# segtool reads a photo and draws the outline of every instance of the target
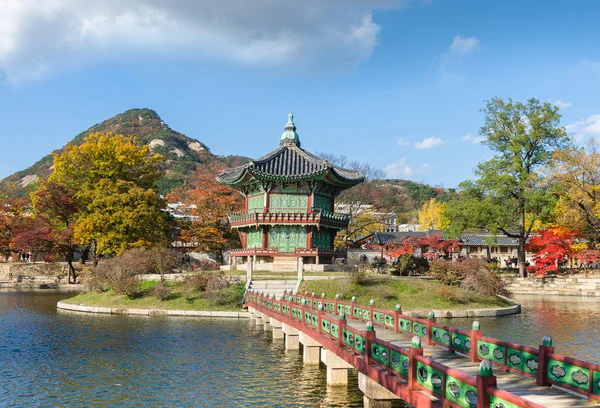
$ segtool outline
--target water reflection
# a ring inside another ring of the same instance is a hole
[[[551,335],[557,353],[593,362],[600,363],[600,349],[599,345],[600,333],[600,298],[554,296],[530,296],[520,295],[515,297],[515,301],[522,304],[522,313],[518,315],[495,318],[439,319],[441,323],[470,329],[473,320],[480,321],[482,330],[488,336],[536,347],[541,343],[543,337],[547,334]]]
[[[62,293],[0,292],[0,379],[0,406],[159,406],[253,407],[262,406],[285,407],[362,407],[362,395],[358,389],[356,373],[350,374],[350,387],[326,387],[326,371],[317,367],[303,367],[301,354],[297,351],[285,352],[283,342],[275,343],[270,339],[271,333],[266,333],[245,321],[174,318],[89,315],[56,311],[55,302],[70,295]]]

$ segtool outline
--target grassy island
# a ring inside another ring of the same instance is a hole
[[[81,293],[76,296],[62,301],[66,303],[88,306],[118,308],[131,308],[177,310],[228,311],[241,311],[241,303],[245,287],[244,283],[231,284],[225,288],[208,291],[191,290],[182,282],[167,282],[163,284],[159,281],[147,281],[142,283],[140,292],[133,297],[116,293],[112,290],[101,292],[93,290]],[[160,296],[155,288],[161,287]],[[164,286],[168,290],[161,290]]]
[[[446,309],[455,310],[504,308],[514,305],[509,301],[496,295],[485,295],[469,290],[453,286],[447,286],[436,280],[413,278],[400,278],[387,275],[370,275],[358,284],[350,279],[303,281],[299,291],[315,292],[318,297],[324,292],[328,298],[333,298],[337,293],[345,300],[349,300],[354,295],[358,304],[369,305],[370,299],[374,299],[376,306],[385,309],[394,310],[396,304],[400,304],[403,311],[422,311]]]

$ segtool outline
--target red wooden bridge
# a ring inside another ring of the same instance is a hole
[[[575,407],[594,406],[600,399],[600,365],[555,353],[551,338],[547,336],[537,349],[484,336],[477,321],[469,331],[439,324],[431,311],[427,320],[404,315],[398,306],[395,312],[376,308],[373,303],[369,306],[322,297],[286,293],[281,300],[267,294],[247,292],[244,303],[263,327],[273,330],[273,338],[282,338],[285,332],[286,348],[298,348],[298,336],[304,345],[305,362],[314,362],[314,350],[320,351],[321,360],[328,366],[328,383],[336,385],[336,375],[347,373],[347,368],[355,368],[359,373],[359,386],[365,394],[365,406],[387,406],[389,400],[399,398],[416,407],[472,407],[501,408],[528,407]]]

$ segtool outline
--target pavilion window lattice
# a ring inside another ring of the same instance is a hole
[[[269,232],[269,248],[276,248],[281,252],[294,252],[295,249],[300,248],[306,248],[306,231],[305,227],[299,226],[273,226]]]
[[[248,199],[248,212],[250,213],[259,212],[263,212],[265,204],[265,196],[266,195],[262,194],[261,195],[250,197]]]
[[[263,234],[261,229],[255,230],[252,229],[248,231],[247,244],[247,248],[262,248],[262,240]]]
[[[316,228],[313,232],[312,243],[313,248],[331,249],[331,231],[327,229],[316,230]]]
[[[308,196],[304,195],[290,194],[271,194],[270,199],[269,211],[274,212],[308,212]]]
[[[328,197],[324,197],[320,195],[315,194],[314,197],[313,208],[317,208],[323,210],[330,211],[332,208],[332,199]]]

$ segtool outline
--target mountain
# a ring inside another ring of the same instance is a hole
[[[158,183],[158,187],[161,193],[165,194],[183,183],[190,174],[197,164],[222,164],[230,167],[249,162],[248,158],[241,156],[221,156],[213,155],[205,144],[195,139],[173,130],[164,122],[156,112],[150,109],[131,109],[124,112],[93,126],[77,135],[70,143],[77,145],[81,145],[88,134],[97,132],[104,133],[123,134],[127,136],[135,136],[139,142],[149,145],[153,152],[162,154],[166,160],[162,166],[166,174]],[[16,190],[14,195],[24,196],[37,178],[47,178],[52,172],[53,158],[51,153],[26,169],[15,173],[0,182],[0,188],[12,184]]]

